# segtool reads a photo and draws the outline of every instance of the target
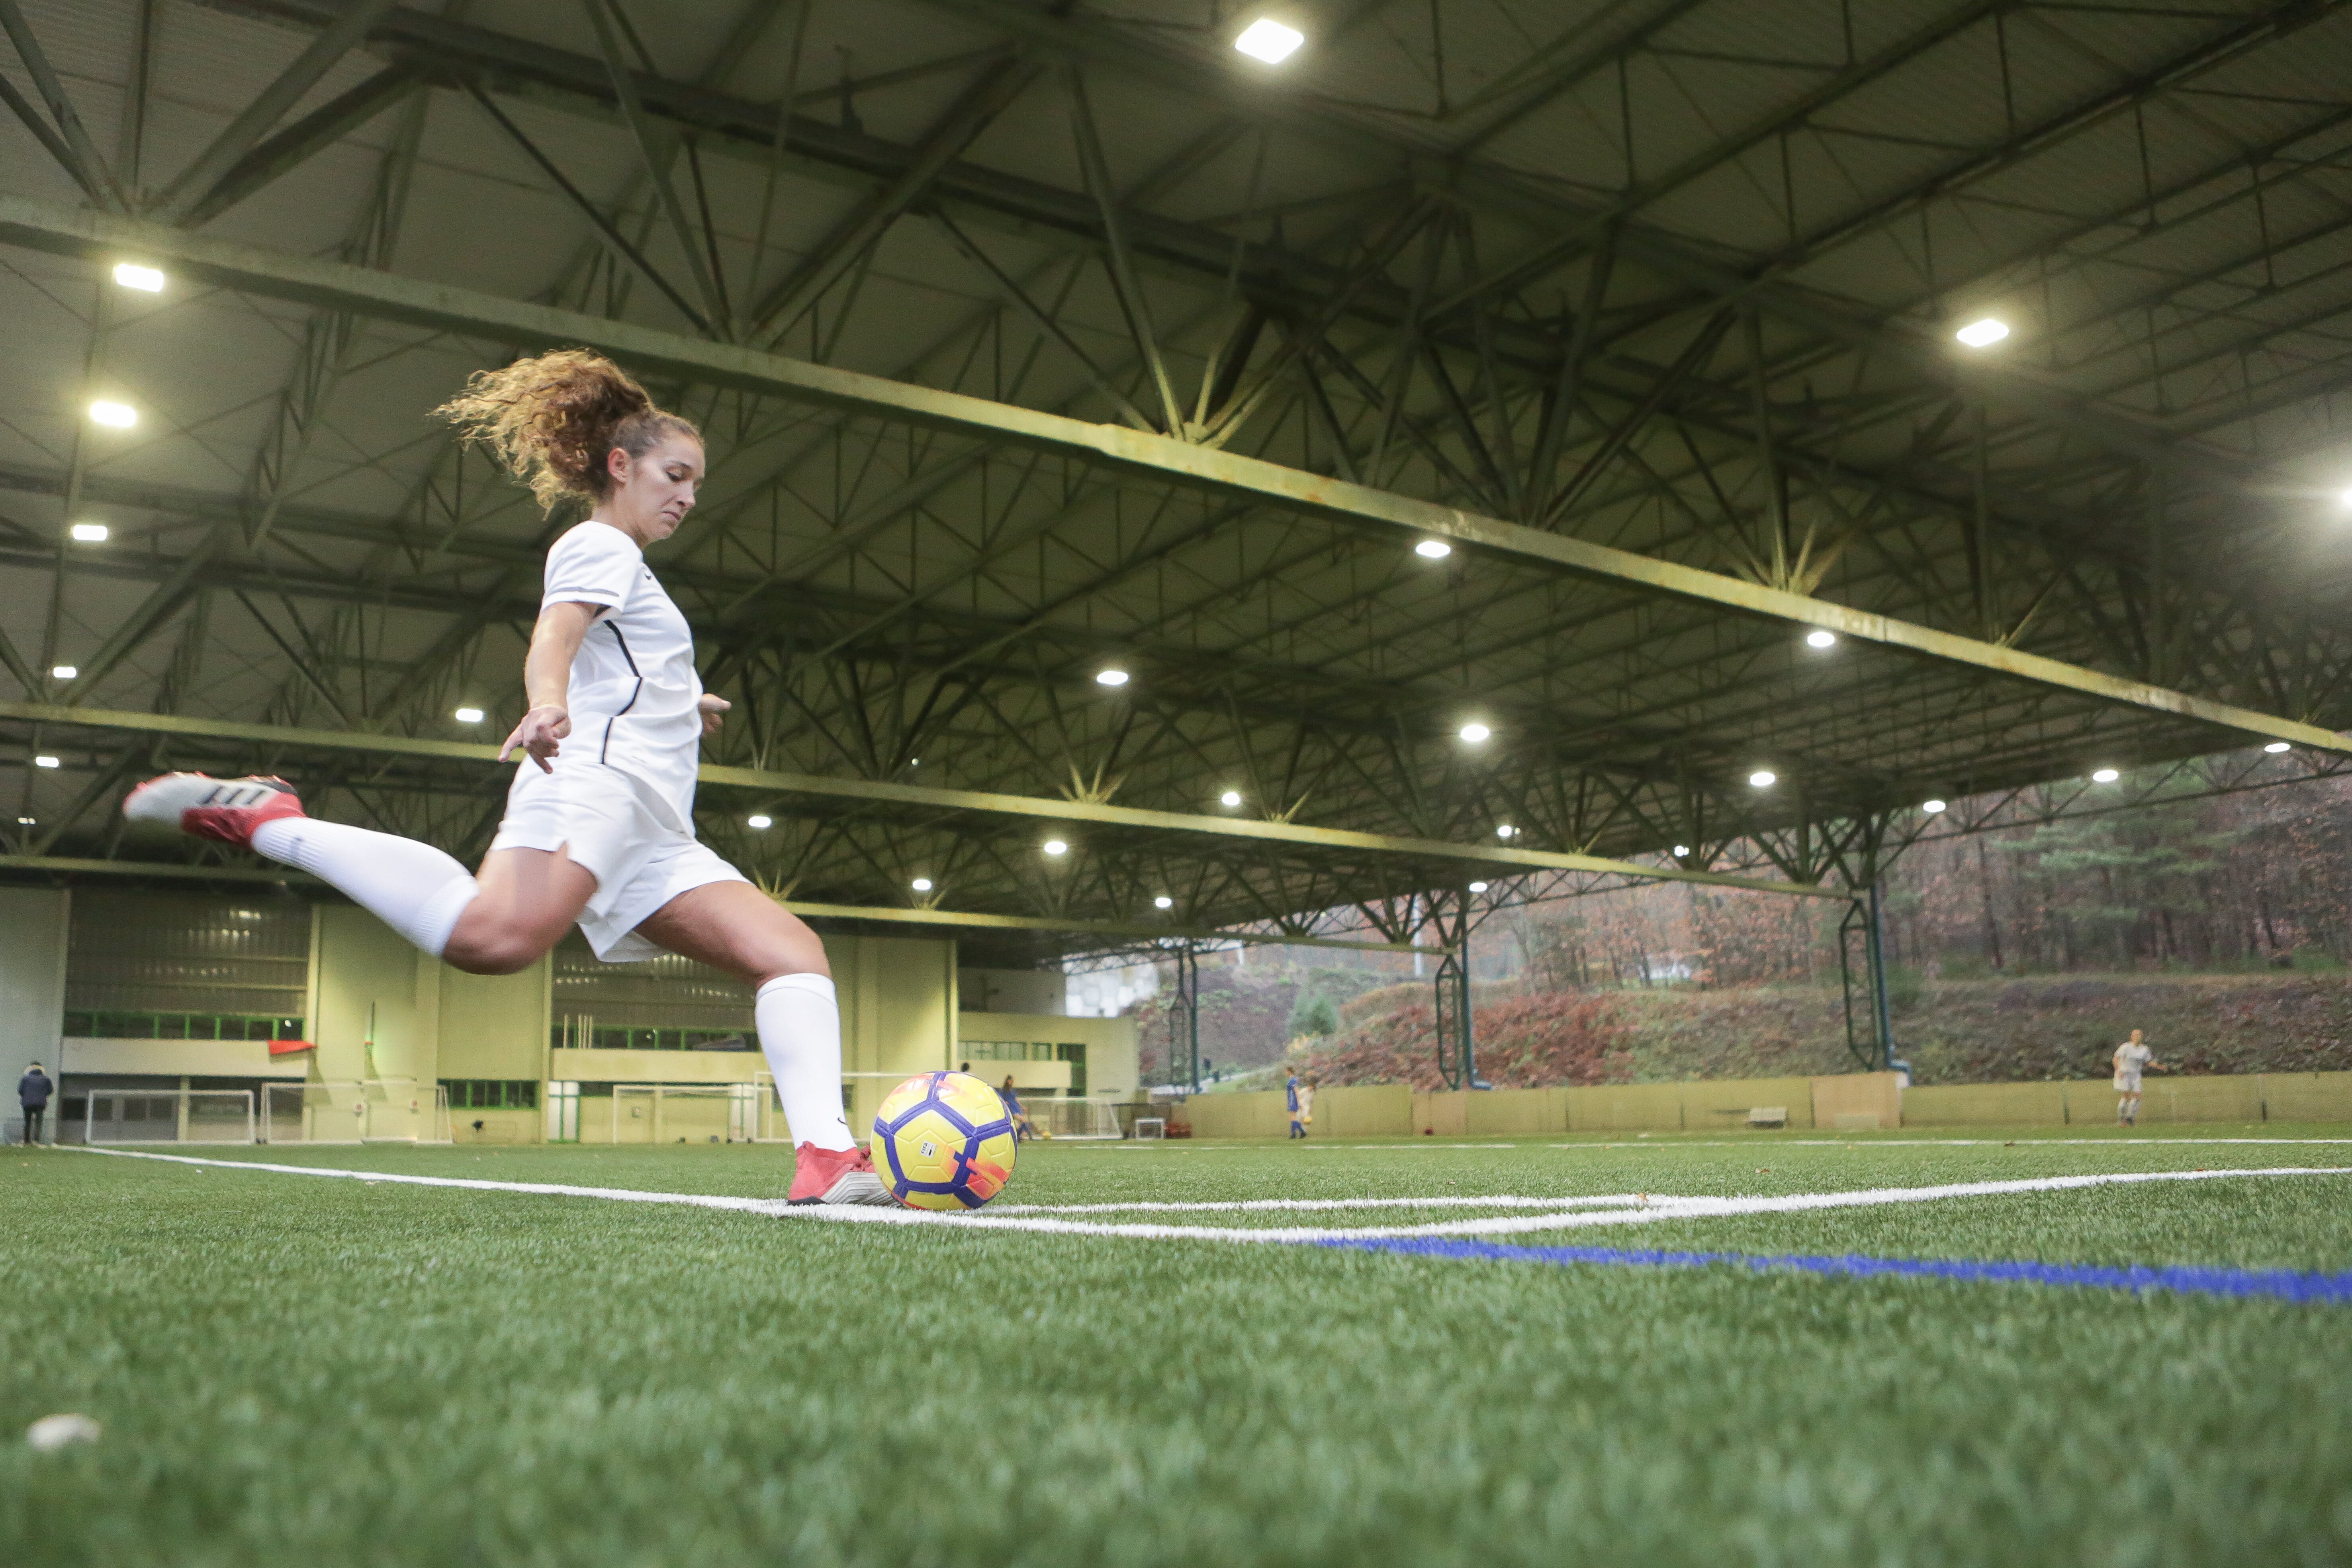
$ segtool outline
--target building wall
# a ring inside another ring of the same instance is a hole
[[[1018,1043],[1085,1046],[1087,1065],[1086,1096],[1090,1099],[1126,1099],[1138,1092],[1140,1080],[1136,1022],[1131,1018],[1085,1018],[1039,1014],[965,1011],[956,1018],[957,1060],[965,1060],[971,1044]],[[994,1084],[1010,1072],[1018,1089],[1066,1089],[1071,1081],[1066,1064],[1057,1060],[1004,1060],[971,1059],[971,1071]]]
[[[0,888],[0,1075],[5,1075],[5,1100],[0,1100],[0,1119],[6,1120],[11,1139],[21,1135],[19,1110],[14,1087],[31,1063],[40,1061],[53,1081],[61,1079],[61,1030],[66,979],[70,894],[62,889]],[[48,1118],[53,1130],[60,1107],[53,1096]]]

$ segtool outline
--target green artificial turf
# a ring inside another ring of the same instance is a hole
[[[2021,1285],[1412,1258],[1315,1247],[901,1228],[7,1150],[0,1158],[10,1224],[0,1251],[0,1436],[58,1410],[103,1422],[98,1444],[46,1454],[0,1439],[0,1563],[13,1564],[525,1563],[558,1568],[716,1563],[2338,1563],[2352,1556],[2352,1308]],[[2112,1171],[2352,1164],[2352,1144],[2173,1142],[2167,1133],[2080,1142],[1779,1137],[1339,1145],[1027,1146],[1006,1204],[1363,1195],[1797,1193]],[[2352,1175],[2123,1187],[1503,1237],[1515,1244],[2352,1269]],[[241,1150],[227,1156],[415,1173],[777,1196],[788,1172],[780,1149]],[[1150,1215],[1202,1225],[1372,1223],[1371,1215]]]

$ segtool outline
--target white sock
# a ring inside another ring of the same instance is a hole
[[[475,879],[453,858],[428,845],[387,834],[307,818],[281,818],[264,824],[251,837],[255,850],[312,874],[343,892],[418,947],[436,957],[440,957],[461,914],[479,890]]]
[[[842,1098],[840,1024],[835,988],[831,978],[812,973],[794,973],[769,981],[756,993],[755,1014],[762,1051],[772,1074],[793,1140],[830,1151],[845,1151],[857,1146],[849,1128]]]

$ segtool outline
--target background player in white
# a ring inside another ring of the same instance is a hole
[[[2128,1040],[2116,1047],[2113,1055],[2114,1088],[2119,1093],[2118,1125],[2135,1126],[2142,1093],[2141,1078],[2143,1070],[2158,1067],[2151,1049],[2143,1043],[2143,1031],[2137,1028],[2130,1031]]]
[[[730,705],[700,689],[689,626],[642,560],[643,548],[670,535],[694,503],[706,458],[696,426],[658,408],[635,382],[602,356],[570,349],[474,375],[462,395],[436,412],[486,447],[548,508],[584,500],[592,515],[559,537],[548,553],[542,603],[524,667],[528,710],[499,752],[522,752],[499,830],[475,877],[440,849],[396,837],[307,818],[292,788],[278,779],[218,780],[181,773],[149,781],[125,799],[124,814],[251,849],[322,878],[425,950],[471,973],[510,974],[537,962],[577,922],[601,959],[630,963],[667,951],[735,973],[755,988],[758,1029],[797,1149],[790,1197],[794,1203],[891,1203],[843,1111],[839,1013],[821,940],[693,837],[692,811],[699,743]]]

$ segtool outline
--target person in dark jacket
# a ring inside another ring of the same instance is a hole
[[[28,1146],[37,1145],[41,1139],[41,1122],[54,1087],[38,1062],[31,1065],[20,1079],[18,1094],[24,1115],[24,1143]]]

